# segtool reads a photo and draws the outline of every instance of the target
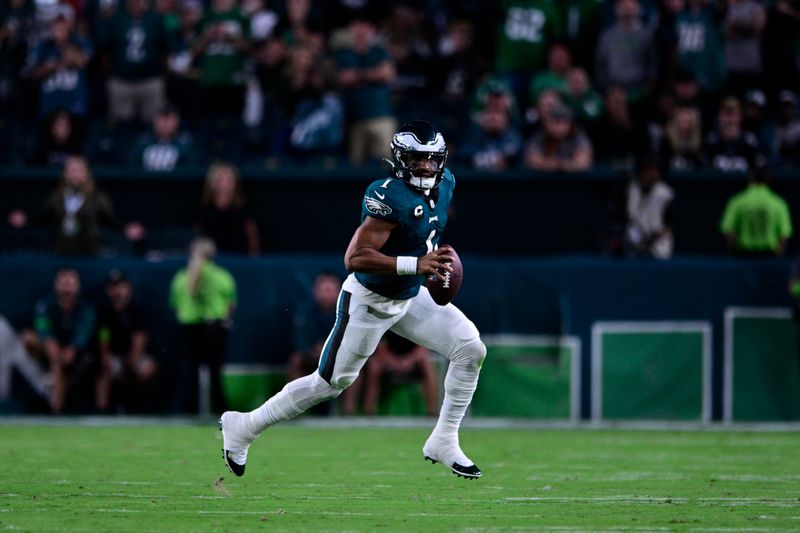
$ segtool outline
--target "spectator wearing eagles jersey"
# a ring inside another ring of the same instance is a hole
[[[109,21],[99,24],[100,40],[107,53],[111,69],[111,78],[108,83],[109,107],[110,118],[116,121],[126,121],[138,119],[144,122],[150,121],[164,102],[165,85],[162,73],[168,50],[168,38],[164,21],[160,14],[150,10],[149,0],[125,0],[123,9],[119,9]]]
[[[716,170],[723,172],[731,172],[746,173],[764,161],[761,153],[757,138],[751,133],[743,130],[743,119],[741,105],[736,98],[728,97],[720,104],[718,116],[718,129],[710,133],[707,138],[706,145],[707,160],[709,165]]]
[[[152,120],[152,132],[142,138],[134,153],[134,165],[148,171],[159,172],[170,172],[187,165],[193,145],[192,140],[189,134],[181,131],[181,120],[177,110],[168,106],[160,109]]]

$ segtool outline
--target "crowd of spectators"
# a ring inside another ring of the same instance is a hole
[[[626,166],[644,153],[672,169],[712,168],[727,172],[748,169],[762,160],[788,165],[800,163],[800,122],[798,118],[800,3],[795,0],[512,0],[501,1],[380,0],[8,0],[0,11],[0,164],[59,165],[70,155],[85,155],[95,165],[136,167],[152,171],[167,171],[223,159],[250,166],[281,162],[327,164],[347,160],[356,165],[386,156],[389,136],[399,122],[424,117],[443,128],[458,162],[488,171],[520,166],[547,171],[579,171],[598,164]]]

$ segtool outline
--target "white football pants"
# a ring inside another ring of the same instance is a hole
[[[346,279],[339,297],[335,324],[325,343],[320,359],[318,371],[289,383],[284,388],[259,408],[250,413],[247,426],[254,433],[259,433],[272,424],[296,416],[315,404],[336,397],[353,382],[387,330],[391,330],[419,345],[444,355],[451,361],[445,381],[445,396],[437,428],[440,433],[452,435],[456,432],[475,390],[481,365],[487,351],[480,339],[476,326],[454,305],[440,306],[433,301],[427,289],[423,286],[416,297],[406,300],[395,300],[381,296],[365,288],[351,275]]]

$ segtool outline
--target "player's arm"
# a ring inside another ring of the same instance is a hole
[[[367,216],[364,221],[355,232],[346,251],[344,260],[345,266],[348,271],[387,275],[398,274],[398,258],[385,255],[379,251],[389,239],[391,232],[398,224]],[[434,274],[444,280],[444,276],[436,269],[453,270],[449,263],[454,260],[450,252],[450,247],[444,246],[416,259],[416,269],[415,274],[429,275]]]

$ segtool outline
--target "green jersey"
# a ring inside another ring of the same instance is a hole
[[[786,239],[792,235],[792,227],[789,210],[785,201],[763,184],[752,184],[744,191],[734,196],[727,204],[720,226],[722,232],[726,234],[735,234],[738,249],[748,251],[775,251],[779,249],[781,239]]]
[[[196,324],[208,321],[223,320],[228,318],[231,308],[236,304],[237,294],[235,281],[228,271],[211,262],[205,262],[202,266],[197,289],[194,294],[190,294],[188,284],[188,274],[187,269],[180,270],[172,280],[170,291],[170,305],[176,312],[179,324]]]
[[[551,0],[503,0],[502,5],[502,12],[503,16],[498,33],[496,64],[497,70],[501,72],[518,71],[531,71],[540,67],[543,62],[547,44],[553,38],[561,34],[562,25],[559,14]]]
[[[198,34],[202,35],[208,28],[215,28],[215,36],[211,39],[199,58],[200,76],[200,84],[204,86],[220,86],[239,85],[244,83],[246,53],[239,49],[234,41],[242,37],[249,39],[250,20],[236,9],[228,12],[221,13],[211,12],[199,23]]]
[[[436,249],[447,222],[447,213],[455,185],[455,178],[449,169],[445,169],[442,179],[437,189],[428,196],[396,178],[388,178],[373,182],[367,189],[362,202],[362,222],[368,216],[396,224],[386,244],[381,248],[380,252],[390,256],[422,256]],[[359,272],[355,274],[357,280],[368,289],[387,298],[398,299],[408,299],[416,296],[425,279],[424,275],[409,276],[368,274]]]

